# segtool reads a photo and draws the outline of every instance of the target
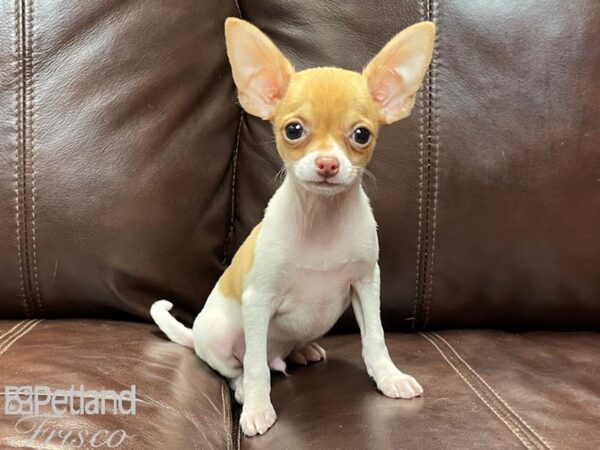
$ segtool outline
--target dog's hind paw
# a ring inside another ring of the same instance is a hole
[[[300,365],[306,365],[313,362],[318,362],[326,359],[326,351],[319,345],[315,342],[312,342],[301,348],[292,351],[288,358],[289,362]]]

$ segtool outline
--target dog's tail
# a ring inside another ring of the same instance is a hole
[[[170,340],[181,345],[188,347],[193,348],[193,337],[192,330],[181,323],[168,312],[172,309],[173,304],[166,300],[158,300],[151,306],[150,311],[151,316],[160,329],[165,333]]]

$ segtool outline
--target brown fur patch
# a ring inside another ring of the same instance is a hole
[[[234,256],[231,263],[227,268],[220,278],[217,285],[220,292],[224,297],[232,298],[241,303],[242,299],[243,287],[245,277],[249,272],[253,265],[256,240],[261,228],[262,223],[258,223],[240,247]]]

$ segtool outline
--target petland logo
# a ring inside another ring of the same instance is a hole
[[[23,446],[23,436],[33,445],[42,441],[47,445],[59,444],[76,448],[84,447],[101,448],[115,448],[120,446],[130,437],[124,429],[110,430],[102,429],[94,431],[87,428],[79,430],[71,429],[75,421],[69,420],[70,429],[60,428],[60,419],[67,415],[75,416],[94,415],[135,415],[137,402],[135,385],[118,393],[113,390],[86,390],[82,384],[77,390],[73,385],[68,389],[59,389],[53,390],[48,386],[5,386],[4,393],[5,402],[4,411],[6,416],[15,415],[20,416],[15,425],[15,431],[22,436],[18,439],[8,439],[6,443],[11,444],[19,443]]]

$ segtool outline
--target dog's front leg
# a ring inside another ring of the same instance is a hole
[[[380,276],[379,265],[376,264],[371,274],[365,278],[354,284],[354,293],[352,299],[353,308],[361,331],[362,343],[362,354],[368,373],[375,381],[378,389],[385,395],[392,398],[402,398],[406,399],[421,395],[424,391],[417,381],[411,376],[403,373],[396,367],[390,357],[385,343],[380,314]]]
[[[258,292],[250,289],[243,293],[242,310],[245,339],[245,351],[243,365],[243,378],[244,400],[240,421],[241,428],[246,436],[253,436],[257,434],[264,434],[274,423],[276,419],[276,414],[270,399],[270,372],[267,356],[267,343],[269,323],[271,318],[272,296],[264,292]]]

